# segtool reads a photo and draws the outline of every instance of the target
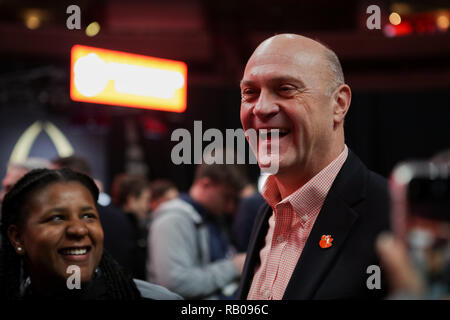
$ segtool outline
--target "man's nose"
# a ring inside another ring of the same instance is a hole
[[[66,232],[68,236],[77,237],[83,237],[87,235],[88,233],[88,229],[85,224],[85,222],[79,219],[74,219],[69,221],[69,225],[67,227]]]
[[[253,110],[253,114],[257,117],[261,119],[268,119],[276,115],[279,111],[279,106],[269,93],[265,91],[261,91],[260,95]]]

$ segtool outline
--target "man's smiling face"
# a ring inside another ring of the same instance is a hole
[[[247,64],[241,84],[241,120],[244,130],[253,129],[279,129],[279,169],[278,174],[285,174],[294,170],[303,170],[310,167],[328,152],[330,145],[333,141],[333,113],[331,99],[328,94],[330,73],[322,49],[319,44],[309,39],[303,41],[293,40],[287,37],[269,39],[258,47]],[[272,143],[270,137],[266,138],[260,135],[258,141],[258,148],[265,147]]]

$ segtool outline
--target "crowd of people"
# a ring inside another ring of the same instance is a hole
[[[245,259],[245,250],[237,250],[229,222],[234,220],[224,215],[234,215],[245,186],[239,169],[228,165],[198,165],[193,185],[187,193],[182,193],[172,181],[165,179],[150,181],[145,176],[122,173],[114,177],[111,187],[110,203],[106,205],[99,202],[100,194],[109,197],[104,191],[102,182],[94,178],[88,161],[79,155],[49,160],[32,157],[21,163],[10,163],[2,183],[2,224],[2,260],[0,272],[6,276],[1,280],[4,296],[27,298],[49,296],[63,298],[76,296],[83,299],[136,298],[141,294],[143,298],[162,299],[236,299],[236,292]],[[56,215],[43,218],[38,215],[32,220],[43,220],[51,228],[51,223],[62,220],[70,221],[70,215],[86,204],[92,221],[85,232],[67,224],[67,231],[60,231],[59,239],[53,239],[53,247],[30,245],[40,240],[30,237],[28,241],[10,240],[22,238],[23,222],[17,222],[29,218],[25,211],[46,192],[51,192],[43,201],[40,212],[45,217],[45,211],[55,211]],[[81,269],[81,273],[86,276],[82,281],[90,284],[85,290],[65,291],[65,268],[71,263],[78,264],[77,254],[69,254],[71,249],[88,247],[86,269]],[[109,277],[112,273],[122,278],[118,285],[128,292],[111,295],[105,293],[115,284]],[[69,209],[68,197],[84,199]],[[53,256],[64,255],[66,264],[58,265],[61,261]],[[33,260],[38,251],[43,253],[37,262]],[[15,273],[14,279],[6,278],[14,269]],[[21,256],[26,257],[25,264],[18,263]],[[54,262],[44,263],[49,256]],[[253,221],[249,221],[246,229],[250,228]],[[74,188],[63,188],[73,183]]]
[[[111,189],[111,204],[106,205],[102,183],[94,179],[89,165],[83,158],[74,156],[46,161],[30,159],[23,163],[10,163],[2,187],[0,297],[9,299],[21,298],[148,299],[354,299],[385,298],[392,287],[416,288],[413,275],[400,284],[393,282],[374,291],[367,284],[367,266],[384,264],[383,281],[410,266],[398,258],[403,247],[394,244],[384,232],[390,231],[390,212],[389,191],[386,179],[369,170],[345,143],[344,120],[351,103],[351,89],[345,82],[341,66],[334,52],[319,42],[299,35],[283,34],[267,39],[257,47],[247,63],[241,83],[241,120],[244,130],[279,129],[278,172],[268,176],[259,193],[255,186],[249,186],[237,165],[205,164],[197,165],[192,185],[186,193],[181,192],[173,182],[165,180],[148,181],[147,177],[125,173],[114,177]],[[82,290],[67,290],[67,268],[76,264],[81,270]],[[271,151],[272,138],[270,134],[261,137],[257,145]]]

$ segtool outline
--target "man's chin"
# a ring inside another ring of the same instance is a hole
[[[279,171],[280,168],[279,167],[280,163],[278,159],[275,160],[271,159],[262,159],[258,161],[258,165],[261,170],[263,173],[272,174],[276,175]]]

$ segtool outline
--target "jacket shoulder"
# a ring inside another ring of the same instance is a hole
[[[199,213],[194,209],[192,205],[183,200],[177,198],[172,200],[168,201],[160,206],[152,215],[152,220],[154,221],[163,219],[165,220],[178,219],[180,218],[192,220],[194,223],[198,224],[202,223],[202,219]]]
[[[369,170],[367,182],[367,197],[375,201],[379,201],[379,204],[386,208],[390,208],[390,195],[388,183],[387,179],[380,175],[374,172]]]

